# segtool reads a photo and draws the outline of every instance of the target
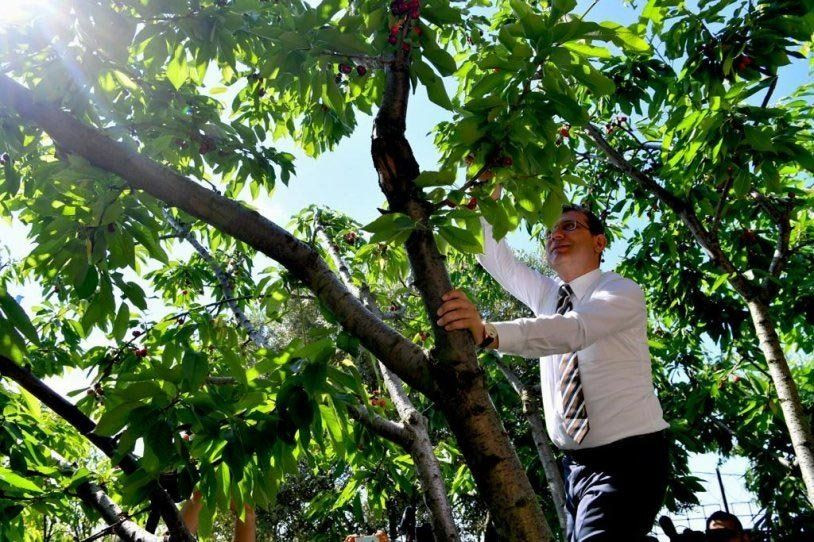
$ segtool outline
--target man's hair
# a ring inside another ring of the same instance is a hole
[[[743,526],[738,517],[730,513],[720,510],[713,513],[707,518],[706,523],[706,530],[709,530],[710,525],[713,521],[724,522],[728,522],[734,524],[735,530],[739,533],[743,533]]]
[[[587,224],[592,235],[596,235],[605,234],[605,225],[601,219],[587,207],[577,204],[565,204],[562,209],[562,213],[571,212],[577,212],[583,214],[587,219]]]

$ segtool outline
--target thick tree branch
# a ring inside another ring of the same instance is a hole
[[[0,374],[14,381],[33,395],[40,401],[75,428],[126,473],[130,474],[138,470],[137,460],[131,455],[126,455],[117,461],[116,443],[113,439],[92,433],[97,425],[76,407],[46,385],[28,370],[21,367],[5,356],[0,356]],[[172,499],[157,481],[153,481],[150,494],[152,502],[158,507],[174,541],[193,542],[193,538],[188,532]]]
[[[135,189],[143,190],[158,199],[212,225],[225,233],[242,241],[280,263],[314,292],[349,332],[360,339],[361,343],[415,388],[423,391],[432,389],[432,381],[427,369],[427,357],[419,347],[376,318],[352,296],[313,249],[255,211],[205,188],[144,156],[122,143],[113,141],[97,130],[87,126],[54,107],[36,100],[33,93],[7,77],[0,75],[0,102],[14,109],[25,122],[39,125],[64,151],[84,157],[94,166],[122,177]]]
[[[104,535],[113,533],[126,542],[163,542],[163,538],[150,533],[140,527],[132,521],[122,511],[97,484],[89,481],[81,483],[77,488],[77,493],[80,499],[99,513],[102,518],[109,527],[103,531]],[[99,537],[102,533],[96,535],[87,540],[92,540]]]

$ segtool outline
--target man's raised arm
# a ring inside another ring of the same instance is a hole
[[[477,260],[492,277],[499,283],[501,287],[532,310],[536,314],[540,312],[540,302],[545,296],[549,289],[557,287],[556,282],[552,279],[541,274],[518,259],[506,242],[505,238],[498,242],[494,239],[492,226],[482,218],[481,223],[483,230],[484,250],[483,254],[477,255]],[[499,185],[493,195],[493,199],[498,199],[500,192]]]

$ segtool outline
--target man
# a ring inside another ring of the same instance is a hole
[[[750,537],[744,530],[740,521],[735,515],[722,511],[716,511],[707,518],[706,523],[706,540],[712,542],[749,542]]]
[[[565,474],[568,541],[628,541],[643,540],[661,506],[666,488],[668,464],[664,429],[668,427],[654,392],[646,333],[646,309],[641,287],[615,273],[599,271],[600,258],[607,244],[603,223],[590,211],[578,206],[565,206],[561,217],[546,235],[546,252],[549,265],[556,271],[558,279],[547,278],[516,259],[505,241],[495,242],[490,226],[483,220],[485,248],[478,260],[502,287],[532,310],[536,316],[505,322],[484,322],[474,304],[459,290],[444,295],[438,321],[446,330],[469,329],[477,345],[528,358],[539,357],[546,424],[551,441],[564,451],[563,470]]]

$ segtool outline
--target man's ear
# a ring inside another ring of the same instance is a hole
[[[593,237],[594,245],[594,251],[597,253],[602,253],[605,248],[606,248],[607,244],[607,239],[604,234],[600,234]]]

